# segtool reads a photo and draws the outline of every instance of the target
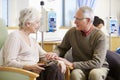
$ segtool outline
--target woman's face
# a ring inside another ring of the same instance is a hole
[[[31,33],[35,33],[39,30],[40,24],[40,20],[35,20],[37,21],[31,22],[30,21],[29,30]]]
[[[98,25],[97,28],[100,29],[104,26],[102,23]]]

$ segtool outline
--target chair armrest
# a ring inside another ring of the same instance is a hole
[[[13,67],[3,67],[3,66],[0,66],[0,80],[2,78],[2,80],[7,80],[7,79],[10,80],[13,79],[16,80],[16,78],[19,78],[20,77],[21,78],[22,76],[27,77],[24,80],[35,80],[37,76],[38,77],[39,75],[37,73],[34,73],[23,69],[20,69],[20,68],[13,68]],[[7,77],[7,74],[9,77]],[[17,80],[20,80],[20,79],[17,79]],[[6,78],[3,77],[5,76]],[[27,79],[27,78],[29,78]],[[21,76],[21,77],[20,76]],[[23,79],[23,78],[22,78]]]
[[[70,80],[70,70],[72,70],[74,68],[70,66],[67,66],[65,74],[65,80]]]

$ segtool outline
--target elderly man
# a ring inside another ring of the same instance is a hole
[[[66,34],[63,39],[62,43],[56,47],[55,51],[60,57],[58,57],[58,59],[64,61],[65,64],[73,67],[73,70],[71,72],[71,80],[87,80],[85,79],[92,80],[105,80],[106,77],[109,70],[108,65],[108,64],[105,59],[106,59],[106,38],[103,32],[99,30],[93,26],[94,15],[92,9],[86,6],[83,7],[79,8],[79,9],[76,13],[75,18],[74,16],[75,20],[76,27],[71,28]],[[73,62],[69,62],[69,61],[61,57],[64,57],[65,53],[72,48],[72,52]]]

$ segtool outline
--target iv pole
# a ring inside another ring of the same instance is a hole
[[[110,25],[111,13],[111,0],[109,0],[109,51],[111,48],[111,34]]]
[[[41,18],[42,16],[41,21],[42,21],[41,24],[42,30],[44,26],[42,25],[44,24],[43,21],[44,10],[43,5],[44,7],[44,1],[42,1],[40,2],[41,8],[41,14],[42,14]],[[41,47],[44,48],[44,32],[45,31],[41,30]]]

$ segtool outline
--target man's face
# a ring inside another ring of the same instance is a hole
[[[77,31],[78,30],[84,31],[88,31],[89,29],[89,28],[88,24],[90,19],[89,18],[85,18],[83,15],[83,14],[81,10],[80,10],[76,13],[75,18],[75,22]]]

